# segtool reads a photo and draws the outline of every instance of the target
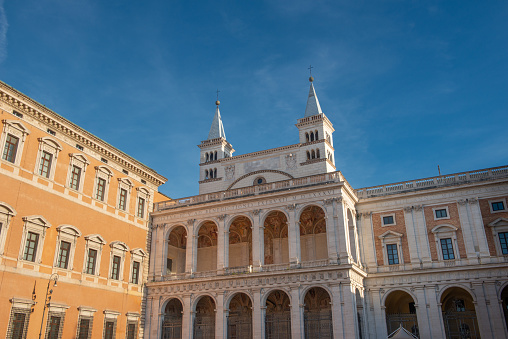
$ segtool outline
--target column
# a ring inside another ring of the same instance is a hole
[[[158,225],[152,225],[150,232],[151,232],[151,253],[155,254],[151,256],[154,259],[150,261],[150,275],[154,278],[163,274],[163,266],[161,263],[161,259],[163,259],[163,251],[159,250],[158,241],[159,243],[158,229]],[[158,251],[162,252],[162,255],[159,255]]]
[[[508,337],[508,333],[506,333],[504,324],[505,322],[504,316],[502,308],[502,303],[498,296],[498,293],[494,281],[488,281],[484,283],[484,287],[486,302],[489,313],[489,318],[492,325],[493,337],[498,338],[504,338]]]
[[[265,328],[264,319],[264,313],[265,305],[261,305],[261,295],[260,290],[253,290],[253,294],[252,317],[252,328],[253,338],[258,338],[263,339],[265,336],[264,326]]]
[[[469,213],[467,204],[467,200],[462,199],[457,202],[458,204],[458,209],[460,222],[464,241],[466,253],[468,259],[477,258],[475,247],[477,246],[476,240],[474,234],[473,227]]]
[[[187,339],[187,338],[192,339],[193,332],[192,329],[194,313],[191,308],[191,304],[192,300],[190,294],[183,296],[183,307],[182,330],[182,338]]]
[[[151,308],[152,312],[152,319],[151,324],[153,324],[150,333],[151,333],[150,338],[162,338],[162,326],[164,319],[164,310],[161,310],[161,301],[162,297],[159,297],[158,300],[154,299],[152,299],[152,304]]]
[[[358,326],[354,326],[357,322],[357,317],[354,306],[355,302],[353,299],[355,296],[353,290],[353,286],[350,284],[341,284],[342,290],[342,301],[341,305],[342,309],[342,317],[344,324],[348,325],[343,327],[344,338],[357,338],[358,336],[357,334]]]
[[[332,292],[331,301],[333,331],[334,338],[346,338],[344,330],[346,326],[345,327],[344,318],[342,312],[342,298],[341,283],[335,284],[330,286]]]
[[[337,228],[335,214],[335,198],[331,198],[329,199],[325,199],[324,203],[326,210],[327,219],[326,220],[326,232],[328,252],[328,258],[330,264],[338,264],[337,241],[337,237],[336,232]]]
[[[296,221],[296,210],[297,204],[292,204],[287,206],[289,218],[288,230],[289,260],[291,266],[295,266],[299,265],[301,261],[300,236],[300,231],[299,222]]]
[[[361,225],[361,232],[362,244],[365,244],[364,249],[364,259],[367,267],[372,268],[377,266],[375,245],[373,227],[371,218],[372,212],[362,212],[360,217]]]
[[[414,221],[413,212],[413,206],[405,206],[404,209],[404,216],[406,228],[406,232],[409,250],[411,265],[417,267],[422,263],[420,256],[419,249],[416,232],[416,226]],[[422,206],[418,206],[418,211],[422,210]],[[400,255],[403,256],[402,252]]]
[[[291,299],[291,330],[292,338],[296,339],[303,338],[304,334],[303,328],[304,324],[303,313],[303,301],[300,300],[300,288],[297,286],[293,286],[290,291]]]
[[[378,290],[372,290],[373,298],[374,314],[376,330],[377,338],[384,338],[388,335],[387,331],[386,320],[386,313],[385,306],[381,304],[381,299],[384,293],[383,289]]]
[[[348,263],[349,256],[347,250],[347,245],[346,238],[347,240],[346,229],[347,229],[346,224],[344,212],[343,198],[338,196],[336,200],[337,203],[336,207],[337,215],[337,239],[336,237],[337,245],[337,250],[339,258],[340,263]]]
[[[427,306],[425,291],[425,286],[419,286],[414,288],[414,292],[416,296],[415,305],[417,315],[417,319],[420,337],[423,338],[432,338],[431,331],[431,326],[429,322]]]
[[[216,338],[221,339],[225,339],[227,334],[227,323],[226,325],[227,317],[227,311],[224,307],[224,295],[221,293],[219,293],[216,298],[216,302],[217,302],[216,306],[215,335]]]
[[[228,267],[229,252],[229,232],[226,231],[226,215],[222,215],[218,217],[219,221],[218,225],[217,244],[217,268],[218,274],[223,273],[225,267]]]
[[[479,249],[478,250],[480,253],[480,257],[490,257],[490,253],[489,250],[482,217],[481,212],[477,198],[469,198],[468,200],[470,207],[472,219],[472,224],[474,232],[476,236],[477,241]]]
[[[252,211],[253,220],[252,233],[252,248],[253,269],[256,273],[261,270],[261,267],[264,263],[264,226],[260,225],[261,221],[260,209]]]
[[[492,332],[492,323],[493,319],[491,319],[492,314],[489,314],[489,310],[487,306],[487,301],[484,293],[483,286],[483,282],[472,282],[474,292],[476,296],[475,309],[476,315],[481,337],[486,338],[495,338]]]
[[[428,317],[430,326],[431,338],[446,338],[443,319],[442,314],[442,306],[440,301],[438,298],[438,294],[437,285],[434,286],[424,286],[425,288],[426,301],[427,301],[426,307],[428,308]]]
[[[426,262],[430,267],[431,260],[431,256],[427,230],[427,226],[425,221],[424,210],[423,206],[415,206],[414,215],[414,223],[413,225],[415,229],[416,239],[418,243],[420,252],[420,257],[421,261],[425,264]]]
[[[193,266],[194,262],[195,250],[197,246],[197,237],[194,233],[194,225],[195,219],[189,219],[187,222],[187,236],[186,251],[185,272],[188,274],[193,274],[195,271],[195,267]]]

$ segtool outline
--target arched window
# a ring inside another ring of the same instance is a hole
[[[310,160],[311,158],[310,152],[308,150],[307,152],[307,160]]]
[[[318,133],[317,129],[315,132],[315,140],[319,140]]]
[[[315,157],[315,152],[313,149],[311,152],[311,158],[314,159],[315,159],[316,155]]]
[[[205,170],[205,180],[208,179],[209,179],[209,174],[208,170]]]
[[[217,178],[217,170],[215,167],[214,172],[214,178]]]
[[[206,158],[205,162],[208,162],[209,160],[209,155],[210,154],[206,153]]]
[[[214,160],[217,160],[217,151],[215,151],[214,154]]]
[[[316,157],[319,158],[320,158],[320,151],[318,148],[316,151]]]
[[[310,141],[314,141],[314,133],[312,132],[310,132]]]
[[[309,142],[309,134],[307,133],[305,133],[306,138],[306,142]]]

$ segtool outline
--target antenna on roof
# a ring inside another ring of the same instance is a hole
[[[440,177],[441,175],[440,166],[438,164],[437,168],[438,166],[438,171]]]

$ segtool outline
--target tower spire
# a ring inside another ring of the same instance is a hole
[[[216,109],[215,113],[209,133],[207,140],[215,139],[218,138],[222,138],[226,139],[226,137],[221,117],[219,108],[220,102],[218,99],[218,93],[221,91],[217,90],[217,94]]]
[[[314,79],[311,75],[309,78],[310,83],[310,88],[304,117],[309,117],[314,115],[321,114],[323,113],[320,106],[313,84]],[[310,66],[309,68],[311,72],[311,69],[314,67]]]

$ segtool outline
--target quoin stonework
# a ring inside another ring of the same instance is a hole
[[[332,123],[322,111],[314,87],[311,81],[307,105],[296,125],[299,135],[297,144],[235,156],[233,146],[226,138],[218,103],[208,138],[200,143],[199,195],[180,199],[155,203],[151,221],[150,265],[148,275],[144,338],[386,338],[390,335],[399,338],[507,338],[508,267],[508,167],[499,167],[357,189],[351,187],[336,166],[340,159],[335,153]]]

